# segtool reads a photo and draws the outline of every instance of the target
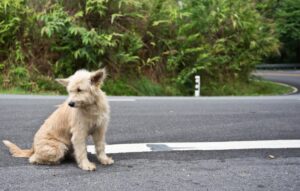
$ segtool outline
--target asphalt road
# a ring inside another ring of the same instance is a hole
[[[271,149],[220,151],[190,151],[114,154],[115,164],[108,167],[97,164],[96,172],[86,172],[79,169],[73,160],[69,160],[58,166],[38,166],[28,164],[26,159],[12,158],[2,143],[0,149],[0,190],[142,190],[209,190],[213,191],[224,190],[232,191],[251,190],[300,190],[300,149]],[[160,142],[201,142],[224,141],[263,140],[287,140],[300,139],[300,95],[291,95],[289,96],[251,97],[174,98],[162,97],[158,98],[144,97],[140,98],[130,97],[110,97],[112,114],[111,121],[107,135],[108,144]],[[31,146],[33,135],[50,113],[55,110],[55,106],[63,101],[65,97],[23,96],[0,96],[0,140],[9,139],[24,148]],[[90,160],[96,162],[95,155],[89,155]]]

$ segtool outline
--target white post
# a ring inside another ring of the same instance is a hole
[[[200,91],[201,83],[200,76],[198,75],[196,76],[195,77],[195,97],[199,97],[200,95]]]

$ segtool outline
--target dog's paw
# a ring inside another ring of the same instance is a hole
[[[90,162],[85,162],[81,164],[80,163],[79,167],[84,170],[91,171],[97,170],[96,169],[96,165],[94,163]]]
[[[104,165],[110,165],[114,163],[114,160],[110,157],[106,157],[108,156],[101,158],[100,159],[100,163]]]
[[[29,159],[29,163],[33,164],[37,164],[36,160],[34,156],[31,156]]]

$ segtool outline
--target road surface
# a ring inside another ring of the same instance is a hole
[[[300,148],[220,150],[211,149],[207,151],[168,151],[163,147],[152,147],[159,152],[123,153],[112,154],[116,164],[107,167],[97,164],[96,172],[86,172],[79,169],[73,160],[68,160],[57,166],[44,166],[30,165],[26,159],[11,157],[6,148],[1,143],[0,148],[0,190],[139,190],[206,190],[216,191],[267,190],[300,190]],[[110,101],[112,113],[110,125],[107,134],[107,141],[108,145],[142,143],[152,143],[187,142],[234,142],[241,147],[243,141],[251,141],[264,140],[268,141],[281,140],[300,140],[300,96],[297,94],[288,96],[246,97],[203,97],[199,98],[163,97],[110,97]],[[34,134],[49,114],[55,110],[55,106],[63,101],[66,97],[44,96],[23,96],[1,95],[0,100],[0,139],[9,139],[24,148],[30,148]],[[89,158],[96,163],[95,156],[90,153]],[[93,144],[90,139],[89,145]]]

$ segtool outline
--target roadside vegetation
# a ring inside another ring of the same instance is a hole
[[[252,80],[251,73],[257,64],[267,60],[279,61],[277,60],[293,61],[299,59],[299,24],[300,0],[287,0],[283,1],[267,0],[226,0],[222,1],[214,0],[151,0],[63,0],[1,0],[0,5],[0,92],[7,92],[56,93],[62,94],[66,91],[52,79],[68,76],[82,68],[92,70],[102,67],[106,67],[109,73],[107,82],[103,88],[110,95],[192,95],[194,88],[194,75],[201,75],[203,95],[240,95],[275,94],[287,91],[286,87]],[[267,91],[267,86],[273,90]]]

